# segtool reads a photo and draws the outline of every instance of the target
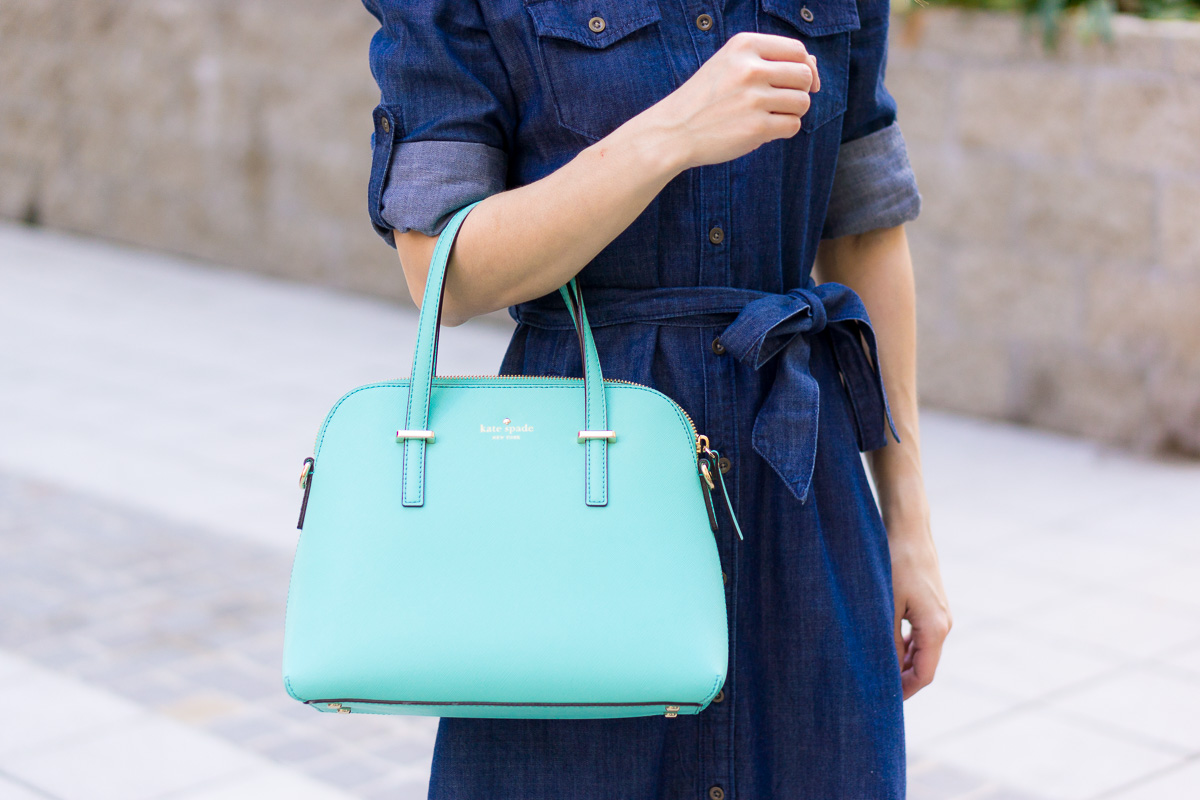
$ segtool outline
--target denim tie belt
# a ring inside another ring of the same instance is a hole
[[[807,498],[815,463],[818,430],[819,386],[810,371],[811,336],[826,333],[849,400],[860,452],[886,445],[885,418],[894,438],[899,441],[886,397],[875,337],[864,303],[852,289],[839,283],[815,284],[810,277],[808,285],[782,294],[728,287],[669,287],[645,289],[584,288],[588,318],[593,327],[630,323],[649,323],[697,327],[726,324],[718,339],[728,353],[758,370],[773,359],[778,360],[775,378],[753,424],[752,444],[802,503]],[[541,328],[566,329],[574,327],[564,305],[537,301],[516,306],[511,313],[518,322]]]

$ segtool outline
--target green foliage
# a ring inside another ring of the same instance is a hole
[[[1069,14],[1081,15],[1079,30],[1084,37],[1098,37],[1106,41],[1112,41],[1111,17],[1115,13],[1126,13],[1153,19],[1187,19],[1200,20],[1200,0],[913,0],[919,5],[941,5],[1004,11],[1022,11],[1028,23],[1040,27],[1045,45],[1050,50],[1055,49],[1065,20]]]

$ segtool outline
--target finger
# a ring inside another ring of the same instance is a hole
[[[816,56],[810,54],[808,57],[809,63],[813,76],[813,82],[809,92],[816,92],[820,90],[820,81],[819,72],[817,68],[817,60]]]
[[[925,629],[914,627],[911,644],[912,650],[908,664],[902,672],[902,686],[906,698],[932,682],[940,659],[944,640],[943,636]]]
[[[804,63],[808,55],[807,49],[800,40],[783,35],[760,33],[756,33],[751,39],[755,51],[763,58],[768,60],[800,62]]]
[[[803,62],[766,62],[765,72],[768,84],[775,88],[793,89],[808,92],[815,83],[815,73],[811,65],[805,61]]]

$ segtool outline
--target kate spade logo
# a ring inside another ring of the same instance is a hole
[[[490,435],[492,440],[519,440],[522,433],[532,433],[535,427],[529,424],[519,425],[513,425],[511,418],[504,418],[501,425],[492,425],[480,424],[480,433]]]

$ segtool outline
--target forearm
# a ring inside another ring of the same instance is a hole
[[[903,225],[861,234],[823,241],[818,250],[817,273],[819,280],[843,283],[857,292],[867,308],[877,339],[885,387],[890,407],[901,441],[890,440],[887,446],[871,452],[868,458],[885,522],[922,522],[929,516],[921,466],[916,376],[916,355],[915,290],[911,258]],[[889,533],[928,530],[926,525],[889,524]]]
[[[455,325],[475,316],[545,295],[567,282],[637,218],[669,181],[685,168],[671,128],[658,122],[658,115],[646,113],[636,116],[550,174],[532,183],[486,197],[467,217],[458,234],[448,262],[442,313],[444,324]],[[396,235],[397,247],[411,295],[420,303],[436,238],[412,231]]]

